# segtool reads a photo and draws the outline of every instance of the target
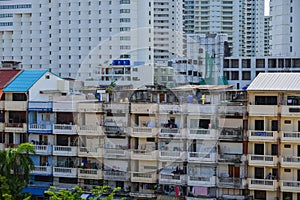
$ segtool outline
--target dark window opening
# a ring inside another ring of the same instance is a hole
[[[59,183],[76,184],[77,184],[77,178],[66,178],[60,177],[59,179]]]
[[[255,105],[277,105],[277,96],[255,96]]]
[[[264,120],[255,120],[255,130],[264,130]]]
[[[287,105],[300,105],[300,96],[288,96],[287,99]]]
[[[255,179],[264,179],[265,178],[264,175],[264,168],[261,168],[255,167]]]
[[[200,119],[199,122],[199,128],[208,129],[210,128],[210,120],[208,119]]]
[[[25,93],[13,93],[12,98],[13,101],[27,101],[27,98]]]

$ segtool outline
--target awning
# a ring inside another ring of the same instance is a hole
[[[23,193],[31,193],[32,196],[44,196],[44,192],[49,189],[47,188],[31,187],[27,187],[25,188],[20,192]]]
[[[162,172],[161,170],[159,174],[168,175],[174,175],[173,171],[176,171],[173,169],[163,169]]]

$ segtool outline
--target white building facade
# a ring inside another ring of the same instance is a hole
[[[288,1],[282,0],[272,0],[270,2],[271,30],[270,35],[271,33],[271,38],[270,42],[271,48],[271,55],[276,56],[300,56],[300,40],[299,35],[300,29],[299,25],[300,13],[296,11],[300,6],[300,2],[295,0]]]
[[[120,59],[130,60],[130,66],[147,65],[152,65],[157,62],[164,62],[183,52],[183,42],[180,38],[183,30],[182,13],[183,4],[181,1],[153,0],[89,1],[80,0],[75,2],[71,0],[65,1],[54,0],[46,1],[35,1],[29,0],[23,1],[10,0],[1,2],[0,8],[1,12],[0,19],[0,61],[14,60],[22,62],[21,67],[34,69],[49,68],[55,73],[63,77],[69,77],[84,80],[88,79],[98,82],[101,75],[97,67],[111,65],[113,60]]]

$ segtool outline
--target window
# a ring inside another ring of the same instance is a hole
[[[267,199],[266,196],[266,191],[262,191],[256,190],[254,192],[254,199],[259,200],[263,200]]]
[[[251,80],[251,72],[249,71],[243,71],[242,74],[242,80]]]
[[[255,130],[264,130],[264,120],[255,120]]]
[[[255,96],[255,105],[277,105],[277,96]]]
[[[120,13],[130,13],[130,9],[120,9]]]
[[[287,105],[300,105],[300,96],[288,96],[287,99]]]
[[[120,4],[130,4],[130,0],[120,0]]]

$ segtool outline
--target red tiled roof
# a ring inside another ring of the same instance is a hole
[[[8,82],[9,84],[9,81],[17,75],[20,71],[20,69],[0,69],[0,89],[3,89]]]

